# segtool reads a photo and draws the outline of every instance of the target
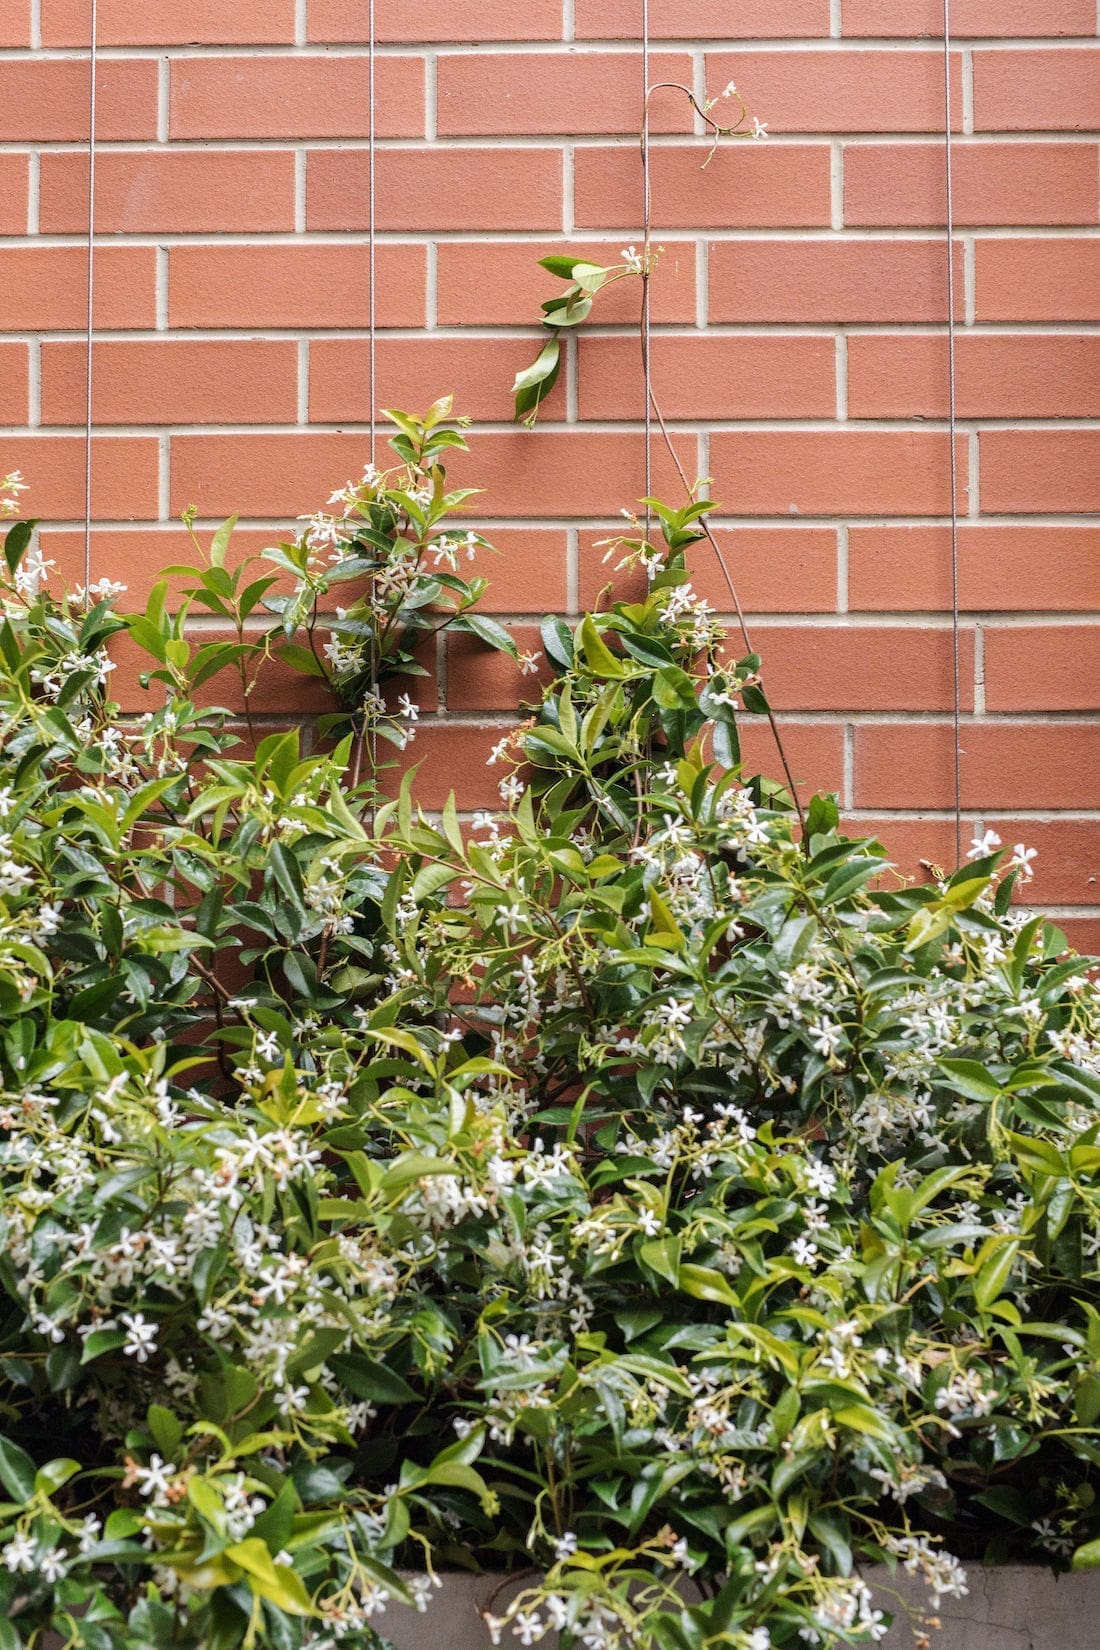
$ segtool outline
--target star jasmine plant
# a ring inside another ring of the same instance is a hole
[[[6,535],[0,653],[0,1650],[56,1643],[93,1650],[383,1650],[395,1617],[445,1609],[444,1570],[483,1571],[485,1632],[495,1643],[580,1650],[823,1650],[881,1640],[897,1598],[871,1589],[869,1566],[900,1567],[926,1584],[914,1627],[932,1643],[939,1602],[964,1595],[972,1563],[1041,1556],[1060,1569],[1100,1562],[1100,1002],[1090,962],[1016,901],[1034,855],[983,837],[960,869],[915,886],[876,841],[843,834],[834,797],[806,799],[742,764],[740,719],[763,711],[759,658],[735,653],[688,578],[707,505],[646,502],[656,533],[629,522],[619,554],[650,572],[645,598],[542,627],[553,678],[488,756],[502,799],[467,822],[452,799],[436,816],[374,762],[375,735],[407,740],[417,702],[386,697],[390,680],[418,669],[417,645],[446,624],[511,649],[511,637],[475,611],[485,580],[460,571],[483,540],[456,527],[444,459],[463,439],[440,403],[424,421],[395,414],[397,469],[364,475],[257,567],[233,567],[228,532],[128,616],[114,587],[66,592],[21,522]],[[332,693],[320,742],[257,722],[255,686],[276,656]],[[125,713],[111,697],[118,645],[144,652],[150,709]],[[223,621],[224,638],[189,622],[198,607]]]

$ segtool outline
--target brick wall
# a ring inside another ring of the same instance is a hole
[[[885,837],[906,867],[953,858],[944,184],[939,0],[651,0],[654,75],[718,92],[732,77],[772,133],[768,143],[725,147],[708,166],[682,99],[653,100],[655,380],[687,470],[713,476],[724,547],[738,581],[800,778],[839,789],[850,820]],[[192,502],[206,524],[239,509],[250,549],[360,468],[367,452],[367,0],[99,0],[100,33],[94,573],[126,579],[136,597],[181,547],[174,514]],[[452,389],[477,423],[464,473],[488,489],[479,507],[500,546],[489,607],[527,627],[548,608],[573,613],[607,582],[598,542],[642,491],[642,389],[625,282],[598,309],[533,435],[509,425],[511,376],[531,358],[538,304],[553,286],[535,259],[568,246],[610,262],[639,231],[640,0],[465,0],[447,7],[378,0],[378,399],[415,408]],[[1065,913],[1078,941],[1089,940],[1088,906],[1100,902],[1100,766],[1095,715],[1100,669],[1100,527],[1088,520],[1100,494],[1098,148],[1100,77],[1096,0],[955,0],[954,94],[964,801],[968,821],[1040,848],[1035,897]],[[82,517],[88,0],[0,0],[0,470],[22,467],[60,563],[77,572]],[[456,783],[467,806],[494,799],[484,755],[524,692],[516,671],[458,641],[441,662],[439,710],[416,745],[432,801]],[[700,551],[696,583],[721,610],[729,605],[717,570]],[[748,752],[774,769],[764,729],[747,729]],[[656,487],[675,496],[669,464],[655,452]]]

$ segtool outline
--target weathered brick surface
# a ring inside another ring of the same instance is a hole
[[[663,248],[651,284],[652,376],[684,474],[709,476],[724,569],[705,543],[690,558],[698,592],[729,616],[729,574],[751,619],[799,787],[836,786],[853,829],[882,834],[907,875],[954,856],[949,462],[941,0],[650,0],[653,78],[719,94],[731,79],[773,136],[769,143],[724,143],[712,157],[685,99],[667,88],[651,99],[653,240]],[[99,0],[92,570],[123,579],[142,601],[158,565],[181,559],[180,510],[194,503],[204,524],[240,510],[232,556],[258,551],[366,461],[371,417],[367,7],[358,0]],[[539,302],[557,286],[536,259],[563,249],[608,265],[642,239],[640,10],[635,0],[475,0],[443,8],[376,0],[376,400],[416,408],[449,391],[472,421],[470,457],[454,459],[454,481],[486,489],[469,507],[501,552],[478,567],[492,579],[487,605],[534,647],[540,614],[641,593],[642,583],[604,558],[645,483],[638,282],[623,279],[602,295],[533,434],[510,426],[510,381],[537,346]],[[1094,0],[954,0],[950,68],[954,125],[959,651],[966,841],[980,823],[1041,850],[1034,897],[1064,907],[1075,936],[1090,932],[1081,912],[1098,903],[1097,679],[1100,674],[1100,412],[1097,15]],[[62,574],[82,577],[89,0],[11,0],[0,9],[0,468],[22,468]],[[440,699],[428,684],[416,754],[430,805],[455,784],[466,807],[495,801],[498,773],[484,757],[537,682],[466,638],[449,643]],[[314,701],[285,672],[272,680],[267,712],[308,714]],[[743,733],[748,763],[777,771],[772,731],[750,718]],[[654,489],[675,498],[681,483],[658,437],[652,454]]]

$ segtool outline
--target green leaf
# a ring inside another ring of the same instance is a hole
[[[220,1535],[224,1536],[226,1529],[226,1515],[223,1499],[208,1479],[201,1476],[194,1476],[187,1482],[187,1498],[200,1516]]]
[[[14,575],[30,543],[35,522],[21,521],[14,524],[7,533],[4,540],[4,556],[9,572]]]
[[[546,656],[560,669],[567,670],[571,668],[573,663],[573,635],[568,625],[561,618],[549,616],[543,620],[540,630],[540,635]]]
[[[1100,1537],[1077,1548],[1073,1555],[1072,1564],[1072,1569],[1076,1571],[1092,1568],[1100,1567]]]
[[[80,1461],[70,1458],[57,1458],[43,1465],[35,1474],[34,1483],[35,1492],[49,1497],[82,1470]]]
[[[514,396],[514,414],[516,418],[529,417],[536,412],[542,400],[546,398],[555,385],[560,370],[560,348],[557,336],[552,336],[543,347],[534,361],[526,368],[517,373],[512,388]]]
[[[418,903],[423,903],[452,883],[462,872],[462,867],[453,867],[449,865],[433,862],[421,868],[414,877],[410,887],[412,898]]]
[[[497,622],[479,614],[466,613],[454,623],[453,629],[466,631],[476,636],[492,648],[506,653],[515,660],[518,656],[517,646],[514,639],[505,627]]]
[[[251,1537],[226,1548],[224,1556],[245,1572],[250,1590],[290,1615],[311,1616],[316,1614],[301,1579],[290,1565],[276,1564],[264,1541]]]
[[[31,1499],[35,1492],[36,1467],[32,1458],[19,1446],[7,1438],[0,1437],[0,1481],[13,1499],[21,1504]]]
[[[967,1059],[940,1059],[937,1064],[948,1074],[948,1087],[973,1100],[989,1102],[998,1099],[1002,1092],[1001,1088],[984,1067],[975,1061]]]
[[[328,1366],[333,1373],[356,1397],[372,1402],[394,1405],[419,1402],[419,1396],[402,1377],[386,1365],[361,1353],[332,1354],[328,1360]]]
[[[740,1308],[741,1302],[725,1277],[716,1270],[691,1264],[682,1264],[679,1269],[677,1282],[680,1290],[695,1298]]]
[[[146,1423],[156,1446],[165,1459],[173,1460],[183,1436],[184,1426],[171,1411],[163,1406],[153,1403],[147,1408]]]
[[[213,567],[218,568],[223,567],[226,553],[231,536],[239,517],[235,514],[229,517],[216,531],[211,542],[210,555],[210,560]]]
[[[833,1419],[838,1423],[851,1429],[889,1444],[896,1444],[898,1440],[897,1430],[872,1408],[863,1404],[852,1404],[833,1411]]]
[[[1020,1238],[1002,1237],[997,1233],[988,1239],[979,1254],[977,1268],[974,1279],[974,1298],[980,1310],[987,1311],[1000,1294],[1011,1273],[1021,1241]]]
[[[680,1257],[682,1244],[679,1238],[666,1238],[657,1240],[650,1240],[640,1245],[638,1252],[641,1261],[667,1280],[674,1286],[678,1286],[681,1268]]]
[[[621,678],[625,673],[625,666],[606,646],[590,613],[584,617],[577,631],[577,635],[588,666],[596,676],[613,679]]]

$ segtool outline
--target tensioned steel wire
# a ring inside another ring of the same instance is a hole
[[[650,269],[652,231],[652,204],[649,105],[652,92],[666,84],[655,87],[650,82],[649,0],[642,0],[643,113],[640,144],[641,151],[643,200],[642,297],[641,329],[645,408],[645,481],[647,498],[652,494],[652,424],[656,421],[664,444],[688,497],[694,499],[694,491],[673,444],[652,385],[651,350]],[[736,616],[739,631],[747,654],[755,652],[738,592],[721,549],[706,519],[701,517],[699,525],[716,558]],[[805,818],[789,759],[775,714],[769,705],[766,714],[796,814],[803,829]],[[650,506],[646,505],[646,540],[650,535]]]
[[[652,496],[652,395],[650,353],[651,349],[651,325],[649,268],[651,205],[651,185],[649,161],[650,67],[649,0],[642,0],[642,38],[643,118],[642,141],[643,169],[643,208],[644,230],[643,243],[641,320],[644,392],[644,483],[646,500]],[[651,509],[646,503],[646,539],[650,533]]]
[[[956,396],[955,297],[953,190],[952,158],[951,25],[950,0],[943,0],[943,49],[945,180],[946,190],[945,229],[948,380],[948,410],[950,457],[950,533],[952,624],[953,725],[953,770],[956,865],[962,862],[961,712],[960,666],[958,475],[956,449],[957,400]]]
[[[376,277],[376,100],[375,89],[376,43],[375,0],[368,0],[368,275],[369,285],[368,310],[369,445],[371,466],[375,466],[377,445],[376,369],[376,332],[377,328]],[[380,665],[376,625],[371,622],[369,651],[372,695],[377,693],[377,681]],[[376,784],[378,761],[377,732],[377,715],[372,708],[369,731],[372,785]],[[372,788],[371,817],[374,822],[374,792]],[[372,609],[375,580],[371,577]]]
[[[92,479],[94,297],[96,142],[98,21],[97,0],[91,0],[89,47],[89,115],[86,315],[85,473],[83,559],[85,593],[89,591],[91,583],[91,567]]]
[[[943,0],[944,152],[946,197],[945,255],[947,300],[946,311],[949,399],[950,542],[952,619],[953,784],[956,864],[962,859],[961,706],[959,565],[958,463],[956,449],[957,424],[953,181],[950,0]],[[643,114],[641,141],[643,184],[643,251],[642,346],[645,406],[645,468],[647,497],[651,492],[652,417],[655,412],[666,446],[687,491],[691,491],[654,396],[651,373],[651,327],[649,281],[652,206],[650,156],[649,101],[652,89],[649,72],[649,0],[642,0]],[[735,611],[741,636],[749,653],[755,652],[735,584],[721,550],[704,519],[701,524],[715,555]],[[769,711],[768,718],[795,806],[801,820],[802,811],[775,715]]]

